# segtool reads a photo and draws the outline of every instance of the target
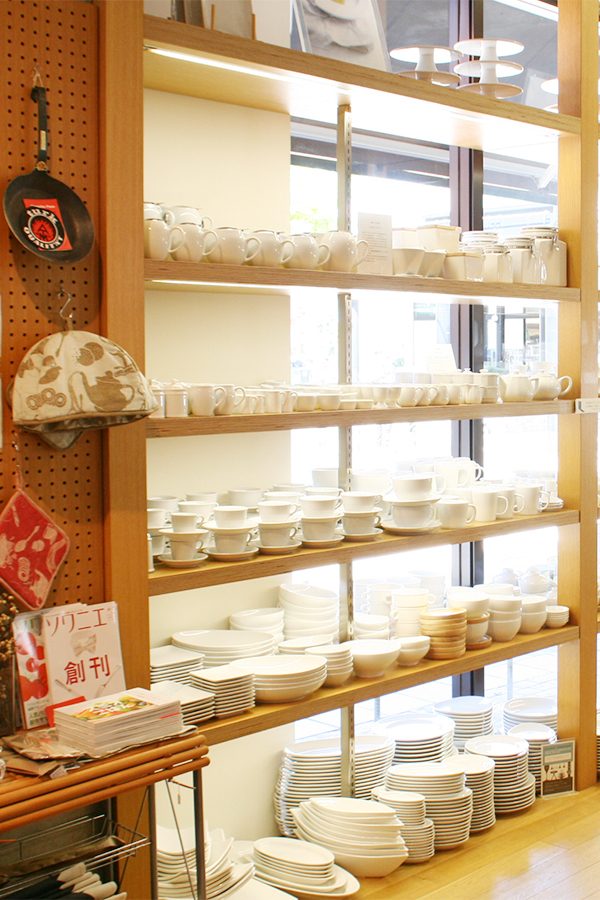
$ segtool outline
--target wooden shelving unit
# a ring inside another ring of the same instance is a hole
[[[150,574],[148,580],[150,597],[166,593],[282,574],[323,565],[335,564],[409,550],[451,544],[472,542],[533,529],[578,524],[580,514],[575,510],[564,510],[556,512],[547,512],[534,516],[520,516],[487,524],[475,523],[460,529],[449,530],[443,529],[428,534],[399,536],[385,533],[372,542],[355,542],[343,541],[334,547],[325,549],[300,548],[297,552],[285,555],[258,555],[247,561],[229,562],[207,562],[194,569],[177,570],[163,567]]]
[[[202,729],[208,745],[212,745],[262,731],[335,709],[375,698],[401,690],[466,672],[471,670],[533,652],[577,640],[580,630],[575,626],[569,625],[559,629],[545,629],[533,635],[519,635],[510,642],[495,643],[483,650],[468,651],[460,658],[443,661],[424,660],[414,667],[393,667],[380,678],[370,679],[353,679],[343,686],[336,688],[322,688],[306,699],[286,704],[261,704],[244,715],[203,723]]]

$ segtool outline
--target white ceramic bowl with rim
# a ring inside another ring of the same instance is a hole
[[[355,674],[359,677],[369,678],[382,676],[387,669],[391,667],[396,660],[401,648],[400,640],[378,640],[360,639],[345,642],[342,646],[349,646],[352,653]]]
[[[562,605],[557,605],[553,606],[548,606],[547,611],[546,627],[553,628],[562,627],[568,623],[570,614],[570,608]]]
[[[545,610],[527,613],[522,613],[521,620],[521,624],[519,629],[519,633],[526,634],[530,634],[537,633],[546,623],[547,614]]]
[[[490,618],[489,613],[484,621],[474,622],[467,622],[466,641],[468,643],[475,643],[479,641],[488,633],[488,629]]]
[[[518,613],[521,609],[521,597],[510,596],[490,595],[489,608],[490,612],[507,612]]]
[[[491,619],[488,625],[488,633],[493,641],[502,642],[512,641],[519,631],[521,623],[521,617],[519,616],[511,620],[496,622]]]
[[[483,594],[473,594],[472,596],[456,597],[448,597],[447,604],[449,608],[458,609],[465,609],[469,617],[475,617],[483,615],[489,611],[489,598]]]
[[[338,602],[338,596],[335,592],[305,583],[285,583],[279,586],[279,595],[282,600],[291,602],[305,607],[309,606],[318,608],[322,605],[323,601]]]

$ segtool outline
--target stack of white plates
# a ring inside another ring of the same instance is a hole
[[[516,725],[524,723],[541,724],[548,726],[556,732],[558,727],[557,703],[552,698],[515,698],[506,702],[503,708],[503,718],[504,730],[507,734],[509,729]]]
[[[473,791],[473,810],[470,829],[471,833],[483,831],[493,826],[496,821],[494,802],[494,775],[495,763],[493,759],[483,756],[468,753],[459,755],[458,759],[464,768],[467,787]]]
[[[256,657],[238,660],[236,666],[245,672],[253,675],[257,703],[274,703],[295,701],[310,695],[324,683],[327,673],[327,661],[324,657],[305,654],[301,656],[297,655],[281,655],[266,657]]]
[[[188,685],[173,681],[164,681],[153,686],[153,692],[171,699],[176,699],[180,701],[183,721],[184,725],[196,724],[215,717],[215,694],[209,691],[192,687]]]
[[[189,673],[194,669],[200,669],[203,664],[204,657],[202,653],[184,649],[170,645],[150,649],[150,678],[152,684],[162,681],[177,681],[183,683],[190,683]]]
[[[298,837],[331,850],[337,863],[359,877],[384,877],[397,869],[408,858],[408,852],[400,831],[401,823],[392,808],[375,801],[343,797],[337,798],[316,797],[303,802],[293,812]]]
[[[255,706],[255,694],[253,676],[240,670],[233,665],[223,665],[191,673],[193,682],[196,687],[212,692],[215,698],[215,717],[223,718],[244,713]]]
[[[281,654],[292,654],[301,655],[305,653],[308,649],[313,647],[315,643],[328,642],[330,635],[312,635],[304,637],[288,639],[281,642],[278,646],[278,652]]]
[[[319,643],[333,642],[338,639],[339,631],[339,596],[334,592],[305,583],[288,583],[279,586],[279,603],[284,611],[284,634],[286,639],[311,636],[327,636],[327,641],[320,639]]]
[[[454,744],[458,749],[462,749],[466,740],[476,736],[493,734],[493,703],[486,698],[475,696],[463,696],[436,703],[434,707],[437,712],[452,719],[455,725],[454,734]]]
[[[276,608],[259,608],[240,611],[231,615],[229,620],[231,629],[235,630],[254,631],[266,633],[270,633],[278,644],[283,638],[283,625],[284,613],[282,609]]]
[[[509,730],[508,734],[527,741],[529,749],[528,760],[528,771],[534,775],[536,784],[536,794],[541,795],[542,750],[543,746],[548,744],[555,743],[557,739],[556,732],[551,728],[543,724],[523,723],[524,724],[514,726]]]
[[[172,637],[172,643],[181,648],[202,652],[204,656],[204,666],[208,667],[225,665],[246,657],[254,657],[273,654],[276,646],[275,640],[271,634],[262,632],[236,631],[221,629],[195,630],[177,632]]]
[[[379,787],[372,790],[372,798],[394,809],[397,815],[402,822],[401,833],[408,850],[408,863],[416,863],[423,862],[431,858],[435,852],[434,842],[435,830],[433,822],[426,818],[426,803],[424,795],[414,792],[410,792],[389,790],[383,787]]]
[[[390,722],[386,727],[387,732],[395,741],[394,763],[440,761],[454,753],[453,737],[454,733],[454,722],[446,716],[437,714],[416,714],[405,714]]]
[[[331,644],[328,644],[307,648],[306,652],[323,656],[327,659],[327,677],[323,685],[327,687],[339,686],[345,683],[351,677],[353,670],[353,658],[351,649],[347,645]]]
[[[466,787],[464,769],[453,756],[452,757],[441,762],[423,763],[404,763],[395,765],[390,768],[386,777],[386,788],[394,790],[406,790],[421,793],[425,797],[427,818],[433,822],[435,832],[434,843],[435,849],[448,849],[460,845],[469,839],[473,802],[472,791]]]
[[[157,858],[158,892],[159,900],[172,900],[172,898],[189,898],[195,895],[196,883],[194,836],[192,828],[183,829],[167,828],[157,826]],[[254,867],[252,863],[235,863],[229,858],[233,840],[227,837],[221,829],[215,829],[210,832],[209,840],[205,842],[206,870],[206,897],[210,899],[220,897],[225,898],[233,894],[253,877]],[[179,835],[181,835],[182,849]]]
[[[292,891],[298,898],[305,894],[316,895],[320,897],[346,897],[359,890],[360,884],[350,873],[336,865],[333,853],[327,849],[302,840],[278,837],[267,837],[253,842],[253,856],[257,879],[270,885]]]
[[[528,745],[526,741],[510,735],[493,735],[471,739],[465,743],[465,752],[489,757],[495,761],[494,778],[494,803],[496,815],[516,813],[528,808],[535,802],[535,778],[528,770]]]
[[[291,812],[302,801],[315,796],[341,796],[341,752],[339,740],[335,738],[294,743],[285,748],[274,794],[274,810],[277,823],[281,833],[290,836],[294,834],[294,825]],[[373,788],[382,784],[393,757],[393,743],[387,736],[373,735],[357,735],[355,743],[354,793],[357,798],[369,799]]]

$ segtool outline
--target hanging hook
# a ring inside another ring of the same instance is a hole
[[[39,87],[43,88],[44,86],[43,78],[38,64],[36,61],[33,66],[33,80],[32,87],[34,88]]]
[[[59,311],[59,315],[70,331],[73,327],[73,315],[71,311],[66,312],[73,301],[73,295],[65,289],[62,280],[57,294],[57,298],[62,305]]]

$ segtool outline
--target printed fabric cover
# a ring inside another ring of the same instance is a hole
[[[113,342],[99,335],[79,330],[66,330],[43,338],[28,351],[19,366],[12,391],[13,420],[15,425],[37,434],[53,447],[64,449],[72,445],[85,429],[106,427],[131,422],[155,412],[158,404],[144,376],[128,353]]]
[[[16,489],[0,514],[0,582],[26,607],[32,610],[40,609],[45,603],[56,575],[69,550],[70,544],[68,535],[21,489]]]

